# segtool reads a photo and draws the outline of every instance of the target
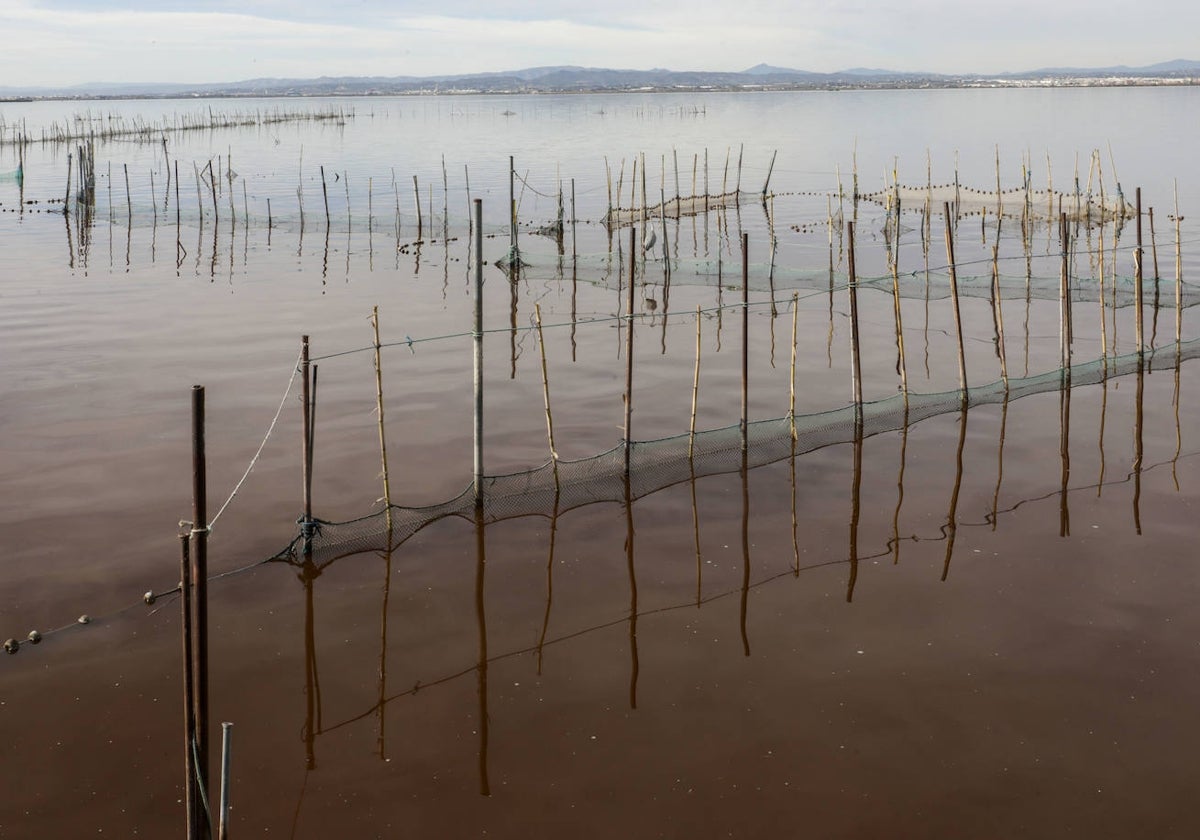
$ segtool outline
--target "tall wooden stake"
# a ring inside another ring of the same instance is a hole
[[[1135,261],[1134,281],[1135,285],[1135,324],[1137,352],[1140,358],[1144,352],[1143,309],[1143,242],[1141,196],[1141,188],[1137,187],[1135,195],[1136,199],[1136,247],[1134,255]]]
[[[192,587],[192,642],[194,739],[192,745],[194,756],[194,773],[198,792],[206,796],[209,763],[208,724],[208,632],[207,609],[207,505],[205,437],[205,391],[203,386],[195,385],[192,390],[193,488],[193,504],[190,561],[190,575]],[[196,818],[199,837],[207,837],[211,832],[210,820],[203,808],[198,808]]]
[[[474,399],[474,420],[473,429],[474,457],[473,461],[474,491],[477,506],[482,504],[484,463],[483,458],[483,262],[482,199],[474,199],[474,206],[474,257],[475,261],[474,292],[473,369]]]
[[[630,226],[630,271],[628,288],[626,348],[626,379],[624,407],[624,475],[628,478],[630,471],[631,447],[632,386],[633,376],[633,344],[634,320],[633,316],[636,261],[633,257],[636,246],[636,226]]]
[[[854,404],[856,425],[861,425],[863,397],[861,373],[860,343],[857,300],[857,284],[855,254],[855,226],[853,221],[846,221],[847,241],[848,291],[849,299],[851,330],[852,400]]]
[[[949,202],[944,202],[945,237],[952,305],[956,329],[961,397],[964,405],[968,398],[968,387],[966,374],[965,353],[959,301]]]
[[[741,440],[741,446],[744,454],[748,449],[748,322],[749,256],[748,233],[742,232],[742,368],[741,391],[741,418],[740,422]]]
[[[379,440],[381,453],[383,500],[385,507],[385,513],[389,536],[392,528],[392,512],[385,430],[384,407],[382,384],[381,347],[378,314],[378,306],[373,306],[371,318],[374,341],[374,366],[375,370]]]

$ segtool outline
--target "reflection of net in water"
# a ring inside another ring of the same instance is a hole
[[[928,418],[963,409],[961,391],[926,394],[899,394],[863,405],[861,432],[856,430],[854,406],[794,418],[795,438],[791,416],[749,423],[744,459],[739,425],[695,433],[694,444],[689,434],[631,444],[629,476],[624,475],[624,445],[586,459],[550,462],[529,471],[485,478],[482,511],[485,522],[535,515],[549,516],[594,503],[636,500],[687,480],[767,465],[828,446],[852,442],[858,433],[865,437],[896,430]],[[476,508],[473,491],[470,487],[458,496],[437,505],[415,508],[392,505],[390,536],[386,511],[342,523],[321,522],[311,541],[311,558],[319,567],[351,554],[395,548],[428,525],[450,516],[474,519]],[[1200,356],[1200,338],[1139,356],[1135,354],[1087,362],[1025,378],[1014,378],[968,389],[968,407],[992,404],[1073,386],[1099,384],[1109,378],[1153,368],[1156,354],[1171,365]],[[303,547],[303,536],[298,536],[277,558],[299,560]]]

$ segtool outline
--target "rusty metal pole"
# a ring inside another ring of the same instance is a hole
[[[195,758],[194,772],[198,791],[202,797],[207,795],[208,761],[208,637],[207,604],[207,510],[205,432],[205,391],[203,386],[197,385],[192,388],[193,470],[193,514],[191,536],[190,574],[192,587],[192,613],[193,625],[192,642],[194,738],[193,747]],[[198,836],[207,837],[210,833],[209,817],[201,807],[197,812]]]

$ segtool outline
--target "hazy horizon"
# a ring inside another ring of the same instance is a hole
[[[0,13],[8,44],[0,62],[2,86],[60,88],[99,82],[110,84],[221,84],[260,78],[314,78],[324,76],[435,76],[507,71],[530,67],[567,65],[602,68],[668,68],[676,71],[739,72],[760,63],[815,72],[835,72],[858,66],[943,74],[995,74],[1058,67],[1142,66],[1192,57],[1200,6],[1172,0],[1139,9],[1138,26],[1129,26],[1128,7],[1105,0],[1048,4],[1014,0],[1003,14],[989,6],[965,6],[949,0],[920,0],[880,8],[863,1],[837,4],[822,0],[746,0],[733,20],[726,5],[710,2],[648,4],[618,0],[600,6],[571,2],[446,0],[433,15],[416,2],[368,0],[337,8],[307,0],[284,3],[274,0],[6,0]]]

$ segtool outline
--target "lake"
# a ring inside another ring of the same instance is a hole
[[[1188,142],[1200,105],[1196,88],[1130,88],[0,103],[0,634],[16,651],[0,658],[0,745],[11,786],[0,805],[0,836],[165,836],[184,827],[179,528],[192,512],[191,386],[206,386],[212,801],[215,809],[220,721],[233,722],[230,828],[236,836],[575,836],[1062,837],[1194,836],[1200,821],[1187,806],[1200,728],[1179,715],[1200,693],[1193,544],[1197,481],[1196,271],[1200,191]],[[482,200],[485,514],[473,516],[473,200]],[[300,336],[317,366],[311,505],[322,526],[313,557],[295,549],[303,502]],[[1141,362],[1134,288],[1138,188],[1143,209]],[[381,392],[393,528],[387,539],[378,403]],[[511,185],[522,269],[509,273]],[[622,471],[628,369],[632,469]],[[1121,222],[1079,209],[1103,204],[1128,208]],[[611,208],[635,208],[632,224],[604,225]],[[857,354],[864,407],[856,417],[852,380]],[[1071,323],[1070,374],[1063,374],[1063,321]],[[372,308],[382,346],[377,393]],[[850,302],[850,221],[858,285]],[[1065,262],[1058,213],[1068,214]]]

